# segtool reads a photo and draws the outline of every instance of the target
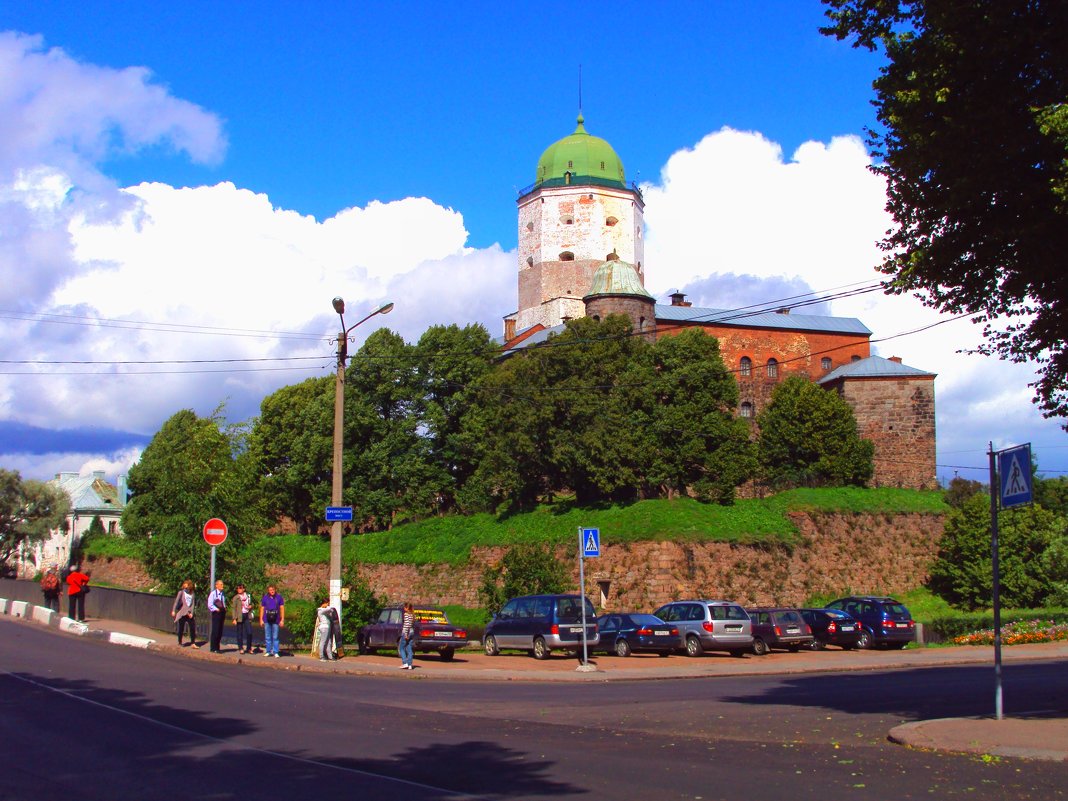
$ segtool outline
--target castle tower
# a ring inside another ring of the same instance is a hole
[[[634,266],[639,284],[644,285],[643,199],[637,187],[626,183],[623,164],[609,143],[586,132],[581,113],[574,132],[549,146],[538,161],[535,184],[521,191],[518,201],[518,309],[514,326],[519,331],[539,323],[547,328],[586,314],[584,300],[596,271],[614,253]]]
[[[639,333],[649,342],[654,342],[656,335],[655,300],[642,285],[638,277],[635,266],[619,259],[613,252],[602,266],[596,270],[590,289],[583,299],[585,307],[585,315],[599,320],[611,314],[624,314],[630,318],[635,333]]]

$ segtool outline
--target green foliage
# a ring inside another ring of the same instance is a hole
[[[1053,540],[1042,555],[1041,560],[1042,567],[1050,582],[1050,591],[1047,600],[1050,604],[1068,606],[1068,535],[1062,534]]]
[[[563,592],[567,587],[567,569],[563,563],[557,560],[551,548],[533,544],[522,544],[509,549],[498,567],[487,568],[484,572],[478,593],[480,601],[490,615],[495,615],[507,600],[513,597],[526,595]]]
[[[770,484],[777,487],[865,485],[872,475],[874,446],[871,442],[860,438],[852,409],[842,398],[799,376],[791,376],[775,387],[768,405],[758,417],[760,432],[757,449],[763,477]]]
[[[169,591],[175,591],[184,579],[191,578],[200,589],[207,585],[210,565],[210,549],[202,539],[203,524],[210,518],[219,517],[226,521],[229,529],[228,540],[217,549],[219,575],[236,575],[235,558],[247,542],[256,536],[264,524],[254,497],[247,452],[242,451],[241,430],[220,431],[218,416],[199,418],[189,409],[177,413],[164,423],[130,471],[129,484],[132,496],[123,512],[122,525],[127,538],[143,544],[145,569]]]
[[[390,601],[385,595],[379,596],[374,593],[368,581],[360,573],[358,561],[351,557],[343,563],[342,580],[343,585],[349,588],[349,599],[344,605],[345,618],[343,630],[345,643],[356,642],[357,629],[376,620],[383,607]]]
[[[144,552],[144,542],[132,540],[126,537],[115,536],[91,537],[87,543],[83,538],[81,546],[81,551],[84,556],[99,558],[125,558],[143,560]]]
[[[10,569],[9,561],[23,545],[30,546],[48,537],[50,529],[57,529],[63,526],[70,507],[70,501],[65,492],[49,484],[33,480],[22,480],[18,471],[10,471],[0,468],[0,575]]]
[[[957,476],[952,479],[944,493],[945,500],[948,505],[956,509],[961,508],[966,501],[977,494],[987,492],[987,486],[978,481],[967,479]]]
[[[391,531],[344,537],[342,547],[345,560],[357,559],[360,563],[466,564],[472,547],[531,543],[552,545],[576,543],[578,527],[598,526],[611,543],[657,540],[792,544],[798,532],[788,516],[790,511],[869,514],[878,513],[945,514],[948,510],[940,492],[882,488],[798,488],[762,499],[740,499],[732,506],[706,505],[689,498],[641,501],[631,504],[607,505],[592,509],[561,503],[500,517],[489,514],[433,518],[396,527]],[[329,541],[323,538],[294,535],[267,537],[254,544],[251,548],[279,547],[278,563],[326,564],[329,560]]]
[[[981,608],[992,602],[992,568],[990,522],[990,498],[985,495],[975,495],[951,513],[946,522],[937,560],[932,564],[929,587],[954,605],[969,609]],[[1006,606],[1035,607],[1043,605],[1050,592],[1051,582],[1043,556],[1054,541],[1064,537],[1068,521],[1038,506],[1001,511],[998,516],[1000,585],[1002,602]]]
[[[989,610],[972,612],[956,612],[934,618],[925,623],[925,635],[933,642],[943,642],[984,630],[993,628],[994,622],[993,613]],[[1050,608],[1026,609],[1006,608],[1001,611],[1002,627],[1015,623],[1021,623],[1038,619],[1046,620],[1061,624],[1068,623],[1068,608]]]
[[[1046,416],[1068,416],[1068,351],[1064,315],[1068,293],[1061,256],[1068,248],[1068,51],[1062,34],[1068,27],[1068,6],[1061,0],[1000,0],[990,3],[914,2],[910,0],[824,0],[831,23],[823,32],[868,49],[884,48],[887,59],[874,86],[879,129],[868,132],[876,155],[874,171],[888,180],[888,207],[896,223],[881,244],[886,256],[881,267],[892,293],[915,292],[929,305],[951,314],[966,314],[985,323],[983,352],[1042,366],[1035,396]]]
[[[294,644],[306,646],[313,642],[314,632],[316,625],[316,611],[319,605],[319,601],[284,597],[285,601],[285,629],[288,630]]]
[[[1068,516],[1068,476],[1060,476],[1053,478],[1046,478],[1039,476],[1033,476],[1033,498],[1035,503],[1060,516]]]

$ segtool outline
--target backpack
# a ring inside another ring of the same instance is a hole
[[[59,588],[59,581],[58,576],[54,573],[47,573],[41,580],[40,584],[41,588],[44,592],[56,592]]]

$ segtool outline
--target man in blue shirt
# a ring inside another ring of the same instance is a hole
[[[277,591],[275,585],[269,585],[266,594],[261,598],[260,613],[260,624],[264,627],[265,643],[265,656],[279,658],[278,646],[279,628],[284,625],[284,599]]]

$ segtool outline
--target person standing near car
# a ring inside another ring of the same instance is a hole
[[[88,571],[84,573],[76,568],[69,573],[66,580],[68,599],[68,617],[81,622],[85,622],[85,596],[88,592],[88,585],[91,575]]]
[[[195,599],[192,581],[187,579],[183,583],[175,598],[172,608],[172,618],[175,622],[177,631],[177,639],[179,648],[182,644],[182,639],[185,628],[189,628],[190,645],[194,648],[199,648],[196,642],[196,626],[194,612]]]
[[[214,589],[209,595],[207,604],[211,617],[210,650],[213,653],[221,653],[221,638],[223,633],[226,604],[226,598],[224,592],[224,584],[223,580],[216,580]]]
[[[232,598],[233,620],[236,630],[236,637],[239,653],[252,654],[253,650],[252,633],[252,599],[243,584],[237,584],[236,593]]]
[[[414,613],[412,604],[408,602],[403,605],[401,633],[398,642],[398,651],[402,662],[401,669],[413,670],[413,641],[415,633],[414,622]]]
[[[265,642],[265,656],[279,658],[279,630],[284,624],[284,599],[277,591],[274,584],[268,585],[267,592],[261,600],[259,619],[264,630]]]

